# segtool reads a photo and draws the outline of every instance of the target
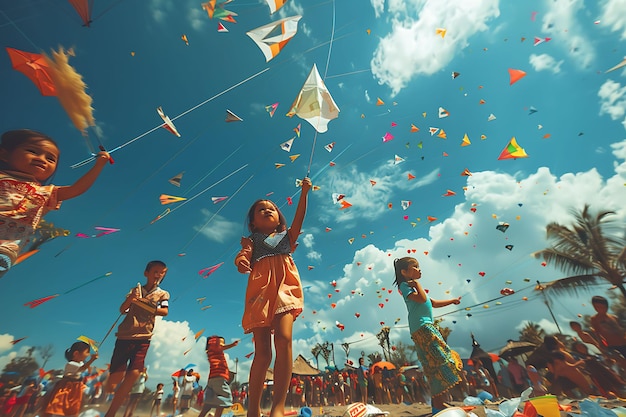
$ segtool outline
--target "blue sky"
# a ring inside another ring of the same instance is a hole
[[[0,34],[6,47],[45,53],[61,46],[75,50],[70,62],[86,81],[103,143],[109,150],[124,145],[162,124],[155,108],[162,106],[183,137],[178,138],[160,127],[113,153],[116,163],[107,167],[91,190],[45,218],[72,233],[44,244],[40,251],[1,279],[0,366],[30,347],[54,343],[56,353],[49,366],[62,367],[64,350],[81,334],[100,341],[118,316],[117,309],[128,289],[143,281],[143,268],[150,259],[163,259],[170,268],[162,287],[171,292],[170,315],[159,323],[148,358],[152,382],[164,381],[178,368],[194,362],[205,379],[209,367],[203,352],[205,337],[214,334],[243,341],[229,352],[231,368],[247,379],[253,342],[240,328],[246,279],[233,265],[249,205],[268,194],[291,220],[295,208],[286,201],[299,195],[294,181],[309,172],[319,190],[311,193],[299,247],[294,255],[305,287],[305,310],[294,326],[294,353],[312,359],[311,348],[316,342],[333,341],[338,365],[346,360],[340,344],[350,342],[350,358],[379,349],[375,335],[384,323],[392,327],[391,340],[410,344],[404,303],[393,287],[392,259],[412,253],[421,261],[425,285],[433,298],[463,297],[459,311],[447,307],[444,324],[453,330],[449,343],[465,357],[471,352],[471,331],[486,350],[498,351],[528,319],[556,332],[540,294],[532,291],[532,283],[560,278],[565,275],[529,255],[546,246],[545,227],[550,221],[571,222],[570,209],[589,203],[593,209],[614,209],[618,223],[624,221],[626,170],[626,90],[623,70],[604,73],[623,59],[626,34],[626,3],[622,0],[584,1],[425,1],[291,0],[273,16],[264,1],[233,1],[226,8],[237,13],[237,23],[224,23],[230,32],[220,33],[197,1],[130,1],[94,0],[92,26],[86,29],[69,3],[27,0],[18,3],[0,2]],[[12,69],[7,53],[0,54],[2,130],[32,127],[57,139],[63,155],[53,183],[63,185],[74,182],[86,169],[69,167],[89,156],[87,145],[54,97],[42,97],[27,77]],[[284,117],[314,63],[341,111],[325,133],[319,135],[302,119]],[[245,31],[282,18],[301,14],[298,33],[269,64]],[[553,310],[562,329],[576,316],[593,313],[588,301],[593,292],[574,298],[553,299]],[[513,136],[530,157],[508,161],[496,159]],[[75,233],[95,234],[94,226],[120,228],[119,232],[98,238],[78,239]],[[111,335],[101,347],[100,367],[109,362],[114,339]],[[300,122],[303,127],[289,154],[280,148]],[[188,197],[188,202],[161,206],[160,194]],[[56,293],[61,295],[31,310],[23,303]],[[341,192],[353,207],[340,211],[331,194]],[[524,70],[527,76],[509,86],[509,68]],[[516,294],[488,304],[505,286],[516,290]],[[222,267],[205,279],[197,271],[224,262]],[[224,123],[227,108],[243,119],[241,123]],[[444,129],[447,139],[429,135],[430,127]],[[278,101],[278,110],[271,118],[264,107]],[[180,189],[167,181],[183,171]],[[149,223],[169,206],[172,212],[153,224]],[[110,271],[112,275],[63,294]],[[500,221],[511,224],[505,234],[495,229]],[[449,117],[438,118],[440,106],[449,111]],[[194,345],[193,335],[204,328],[204,334]],[[230,197],[215,205],[210,197]],[[535,37],[552,39],[533,46]],[[466,133],[472,144],[460,146]],[[445,37],[435,34],[438,28],[446,29]],[[598,286],[596,292],[605,293],[609,286]],[[28,337],[13,347],[11,340]],[[383,143],[387,131],[395,138]],[[323,146],[335,142],[330,153]],[[411,134],[411,123],[421,130]],[[473,176],[459,175],[467,168]],[[404,211],[402,201],[412,202]]]

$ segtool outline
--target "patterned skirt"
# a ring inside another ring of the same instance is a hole
[[[412,334],[412,338],[417,348],[417,352],[418,358],[423,367],[423,371],[429,383],[431,391],[431,395],[436,396],[446,392],[461,381],[460,370],[462,366],[459,355],[455,352],[451,350],[444,340],[436,326],[432,324],[425,324]]]

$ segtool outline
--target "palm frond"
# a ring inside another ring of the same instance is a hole
[[[536,287],[537,290],[554,292],[556,294],[568,293],[577,295],[582,290],[587,290],[592,285],[597,283],[600,278],[595,275],[577,275],[568,277],[567,277],[541,284]]]

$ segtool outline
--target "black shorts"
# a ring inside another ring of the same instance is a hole
[[[150,339],[134,340],[120,340],[116,340],[114,351],[111,359],[110,368],[111,373],[128,371],[133,370],[143,370],[144,368],[145,359],[150,343]]]

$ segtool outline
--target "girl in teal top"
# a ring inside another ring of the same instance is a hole
[[[430,386],[432,398],[432,409],[433,415],[445,408],[444,401],[445,395],[448,391],[462,380],[460,374],[462,367],[459,355],[450,349],[433,321],[432,309],[460,303],[461,297],[447,300],[433,300],[428,297],[419,280],[422,276],[418,261],[410,256],[394,260],[395,278],[394,283],[399,289],[407,305],[409,326],[412,338],[417,348],[417,355]]]

